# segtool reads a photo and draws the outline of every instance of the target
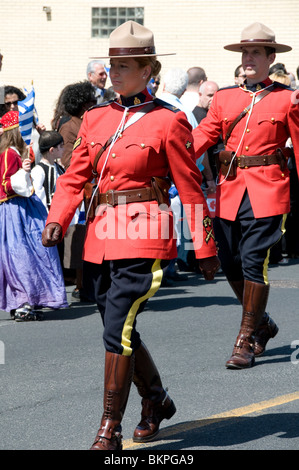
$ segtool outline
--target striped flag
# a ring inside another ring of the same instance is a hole
[[[27,95],[25,99],[21,101],[18,101],[19,121],[20,131],[23,139],[28,146],[31,142],[31,137],[33,125],[34,106],[35,92],[33,87],[32,89]]]

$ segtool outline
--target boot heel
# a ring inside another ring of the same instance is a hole
[[[176,408],[174,403],[171,399],[171,403],[169,407],[168,406],[164,413],[165,419],[170,419],[176,412]]]
[[[276,324],[275,327],[272,331],[272,338],[274,338],[277,334],[279,330],[278,326]]]

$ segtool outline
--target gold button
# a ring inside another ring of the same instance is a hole
[[[249,133],[250,131],[250,129],[247,129],[246,132]]]
[[[284,179],[285,175],[283,172],[281,175]]]
[[[224,121],[226,122],[228,120],[225,116]]]
[[[115,179],[113,175],[111,177],[110,175],[110,180],[113,181],[115,180],[113,179]]]
[[[141,143],[141,148],[145,148],[145,144],[143,143]]]
[[[118,137],[121,138],[122,138],[123,135],[121,134],[120,133]]]
[[[272,116],[271,121],[274,122],[275,120],[274,116],[273,118]]]
[[[245,150],[248,151],[249,149],[248,145],[247,147],[246,145]]]
[[[93,142],[91,142],[91,146],[94,146],[96,144]]]
[[[111,158],[115,158],[116,156],[116,154],[114,152],[111,156],[113,157]]]
[[[250,94],[251,99],[253,96],[253,94]]]

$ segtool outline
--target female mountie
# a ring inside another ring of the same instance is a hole
[[[174,183],[189,216],[196,256],[205,278],[212,279],[219,266],[212,226],[205,200],[200,188],[201,176],[195,163],[191,128],[184,113],[151,96],[146,89],[149,80],[160,72],[161,65],[157,60],[152,31],[137,23],[129,20],[113,31],[110,37],[110,78],[115,92],[121,96],[118,100],[97,106],[86,112],[75,144],[70,167],[59,180],[43,236],[43,243],[47,246],[54,244],[63,236],[76,208],[82,202],[84,185],[94,177],[96,182],[87,211],[87,231],[83,255],[88,272],[89,284],[94,286],[95,296],[104,326],[105,363],[104,412],[92,450],[118,450],[122,449],[121,424],[132,380],[142,398],[142,418],[134,432],[133,441],[146,442],[157,435],[161,421],[172,417],[176,410],[174,403],[163,387],[159,373],[149,352],[136,329],[136,321],[146,302],[159,288],[168,262],[176,256],[176,241],[173,235],[173,218],[169,207],[168,188],[168,175]]]

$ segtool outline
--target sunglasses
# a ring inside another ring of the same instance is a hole
[[[15,101],[7,102],[4,103],[6,107],[10,107],[12,105],[16,106],[17,104],[18,106],[18,100]]]

